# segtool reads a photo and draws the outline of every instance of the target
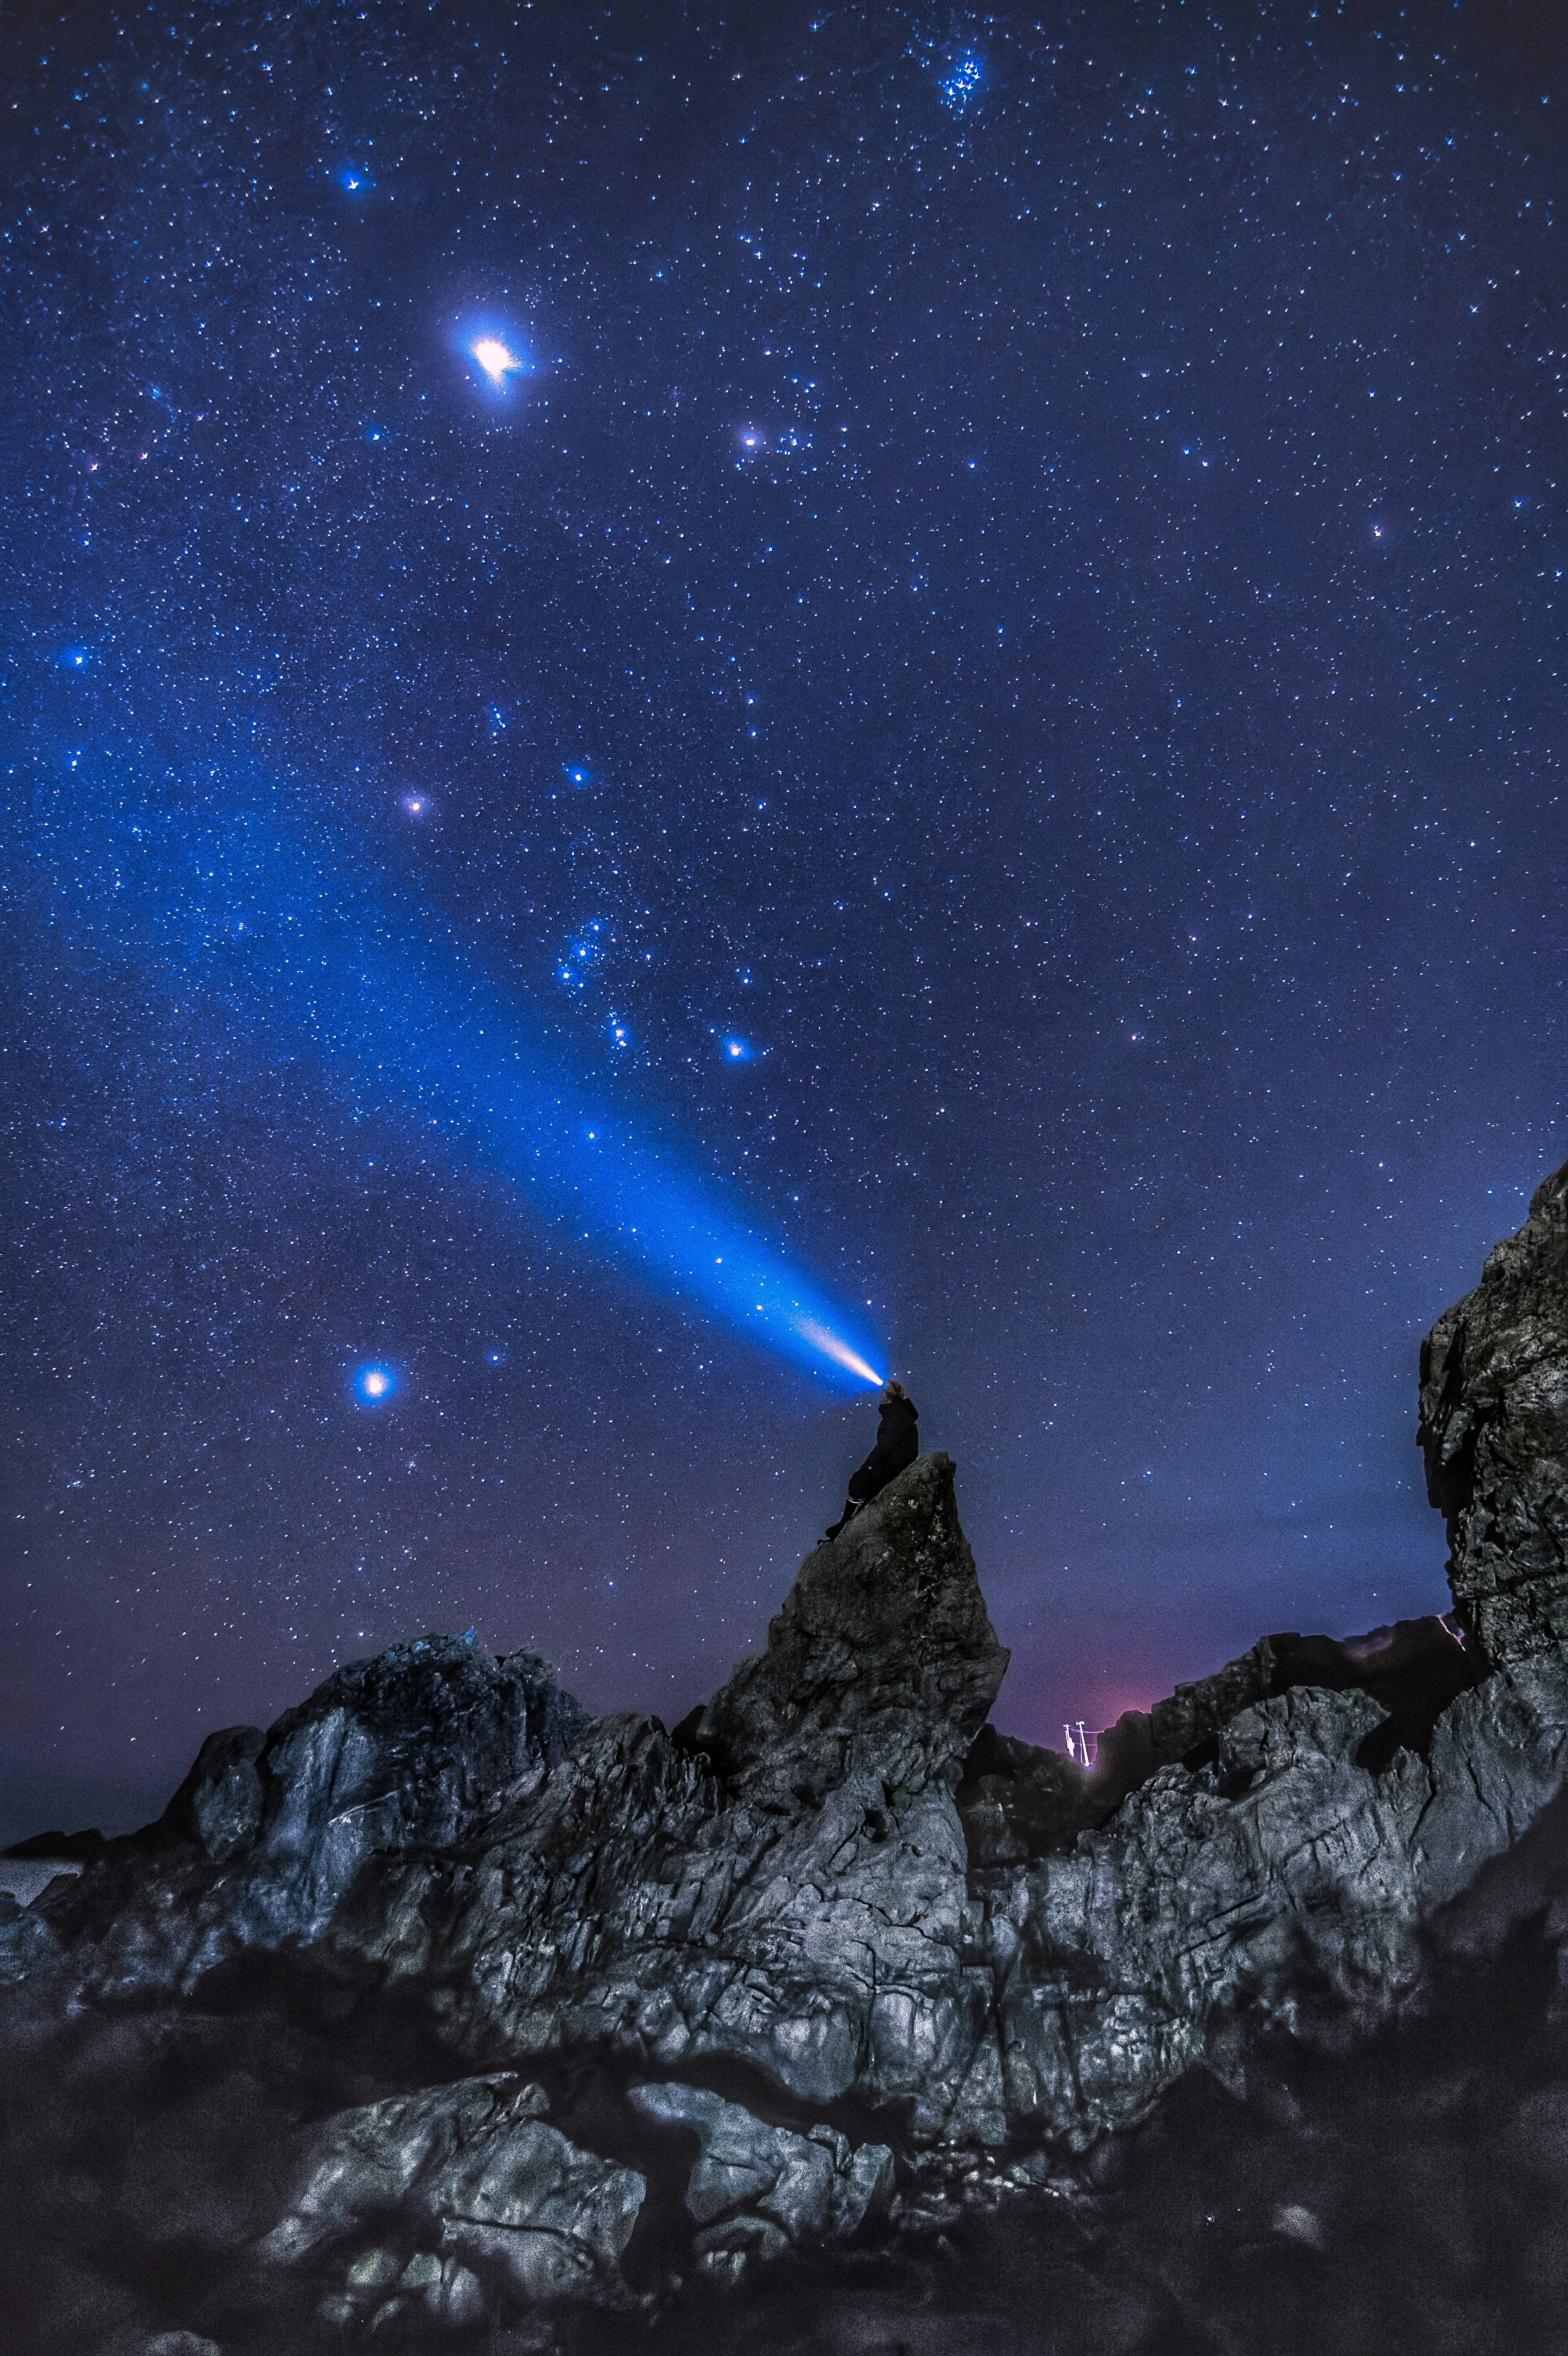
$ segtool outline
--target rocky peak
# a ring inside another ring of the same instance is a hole
[[[991,1624],[955,1505],[954,1460],[937,1452],[921,1458],[855,1517],[836,1541],[823,1541],[808,1558],[768,1633],[766,1651],[741,1662],[720,1692],[677,1731],[682,1744],[706,1752],[729,1790],[761,1802],[772,1792],[782,1805],[816,1804],[856,1771],[872,1772],[892,1792],[911,1796],[933,1783],[951,1785],[999,1689],[1008,1658]]]

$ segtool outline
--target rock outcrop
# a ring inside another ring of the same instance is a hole
[[[1431,1502],[1445,1515],[1451,1547],[1448,1572],[1456,1604],[1488,1663],[1500,1668],[1537,1662],[1555,1679],[1568,1639],[1568,1170],[1566,1166],[1537,1188],[1525,1227],[1498,1244],[1486,1261],[1480,1284],[1436,1322],[1421,1352],[1421,1430]]]
[[[951,1460],[923,1457],[805,1566],[759,1654],[674,1733],[644,1714],[587,1720],[533,1655],[496,1663],[470,1639],[431,1639],[344,1670],[274,1728],[211,1737],[163,1820],[0,1922],[0,1956],[31,2012],[180,2003],[258,1959],[350,1989],[360,2017],[421,2018],[445,2062],[312,2127],[251,2254],[261,2278],[307,2284],[320,2319],[466,2324],[482,2316],[657,2299],[677,2271],[729,2282],[763,2259],[938,2214],[942,2192],[1027,2183],[1140,2117],[1199,2060],[1223,2067],[1240,2022],[1365,2027],[1420,2001],[1431,1965],[1425,1928],[1548,1808],[1567,1767],[1568,1173],[1560,1174],[1423,1354],[1422,1440],[1451,1533],[1456,1612],[1349,1641],[1281,1635],[1112,1730],[1094,1773],[996,1733],[987,1721],[1005,1669],[957,1516]]]
[[[48,1912],[51,1928],[92,1956],[91,1985],[100,1996],[190,1983],[236,1952],[319,1941],[360,1879],[402,1856],[448,1851],[506,1804],[538,1791],[589,1720],[580,1705],[559,1688],[551,1665],[532,1652],[495,1660],[472,1635],[421,1638],[340,1670],[269,1730],[234,1727],[210,1734],[162,1818],[144,1832],[86,1852],[88,1869]]]

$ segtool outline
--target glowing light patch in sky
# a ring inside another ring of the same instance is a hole
[[[378,1363],[360,1366],[354,1375],[352,1387],[357,1397],[363,1402],[373,1405],[384,1404],[396,1395],[399,1386],[395,1371],[386,1365]]]
[[[955,112],[962,112],[982,87],[984,80],[983,60],[974,52],[966,51],[955,58],[939,84],[940,92],[944,103]]]
[[[526,363],[511,352],[507,346],[496,337],[477,337],[469,347],[470,352],[494,389],[503,390],[509,377],[525,371]]]
[[[64,776],[52,819],[37,839],[49,863],[57,907],[74,937],[112,957],[134,957],[161,985],[199,991],[235,1036],[248,1036],[273,1065],[281,1050],[315,1062],[352,1112],[416,1129],[421,1158],[437,1150],[454,1171],[487,1173],[523,1194],[581,1248],[839,1387],[879,1387],[878,1345],[857,1315],[816,1286],[675,1147],[657,1116],[617,1105],[613,1065],[591,1087],[529,1038],[522,1008],[411,911],[399,908],[346,861],[335,837],[305,831],[271,808],[179,808],[171,798],[125,791],[124,773],[89,778],[85,761]],[[379,1361],[356,1370],[355,1396],[374,1406],[394,1396],[397,1371]]]

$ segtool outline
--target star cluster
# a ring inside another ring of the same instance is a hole
[[[4,998],[6,1822],[135,1815],[215,1725],[273,1715],[338,1661],[435,1624],[546,1649],[588,1703],[681,1713],[752,1644],[872,1435],[852,1383],[894,1368],[960,1466],[960,1498],[1011,1666],[1003,1722],[1056,1742],[1284,1625],[1347,1631],[1441,1602],[1442,1541],[1411,1442],[1415,1342],[1563,1154],[1563,734],[1568,361],[1560,241],[1568,49],[1545,12],[1111,0],[931,25],[901,9],[234,6],[87,7],[12,29],[5,153],[7,567],[0,689],[6,799]],[[835,1387],[783,1340],[786,1312],[859,1364]]]

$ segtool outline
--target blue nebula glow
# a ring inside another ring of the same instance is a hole
[[[726,1060],[738,1063],[748,1063],[756,1059],[757,1051],[753,1044],[743,1037],[731,1036],[722,1040],[722,1050]]]
[[[962,112],[984,85],[984,61],[974,51],[964,51],[955,58],[938,84],[939,91],[944,102],[955,112]]]
[[[374,1362],[358,1366],[352,1376],[351,1388],[356,1398],[362,1404],[374,1407],[388,1404],[397,1394],[400,1385],[395,1369],[382,1362]]]
[[[126,792],[124,766],[84,761],[63,772],[37,844],[59,920],[83,947],[112,958],[134,958],[157,985],[203,996],[209,1014],[274,1065],[281,1052],[312,1064],[356,1117],[390,1119],[455,1172],[489,1173],[587,1251],[652,1290],[739,1333],[839,1387],[880,1387],[882,1350],[861,1315],[816,1284],[672,1143],[669,1120],[615,1103],[611,1079],[587,1084],[533,1036],[520,1004],[453,947],[449,930],[417,909],[395,905],[345,857],[341,841],[324,829],[312,832],[272,793],[222,809]],[[584,960],[597,952],[592,926],[576,945]],[[398,1377],[378,1361],[355,1377]],[[355,1390],[370,1406],[393,1396]]]
[[[356,194],[368,192],[375,185],[368,171],[357,165],[346,165],[338,169],[335,176],[337,184],[346,193]]]
[[[90,654],[87,648],[79,645],[71,645],[61,648],[57,659],[59,668],[71,671],[80,671],[89,667]]]
[[[592,783],[592,772],[581,763],[570,762],[564,765],[564,776],[571,785],[580,788],[585,788]]]

